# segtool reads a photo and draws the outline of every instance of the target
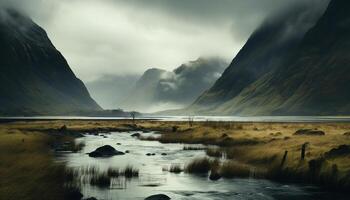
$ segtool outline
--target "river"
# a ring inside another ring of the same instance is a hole
[[[95,197],[100,200],[126,200],[143,199],[150,195],[163,193],[174,199],[185,200],[238,200],[243,199],[260,200],[286,199],[291,200],[295,199],[302,200],[325,199],[346,199],[341,196],[337,196],[333,193],[324,192],[320,189],[316,187],[307,185],[283,184],[270,181],[251,178],[245,179],[221,179],[217,181],[210,181],[206,175],[194,175],[183,173],[176,174],[162,170],[173,164],[178,164],[183,166],[194,158],[206,156],[204,150],[183,150],[184,144],[163,144],[156,141],[143,141],[130,136],[136,132],[114,132],[103,136],[89,135],[76,139],[76,143],[85,143],[85,146],[80,153],[60,153],[57,157],[57,162],[66,162],[69,168],[77,169],[93,167],[105,172],[109,167],[114,167],[122,168],[128,165],[139,169],[139,177],[128,179],[121,177],[113,179],[112,184],[108,187],[103,188],[91,185],[88,183],[82,183],[82,192],[85,197]],[[108,158],[91,158],[86,154],[104,145],[110,145],[120,151],[129,151],[129,153]],[[152,133],[141,133],[147,136],[158,134]],[[154,153],[154,156],[146,156],[147,153]]]

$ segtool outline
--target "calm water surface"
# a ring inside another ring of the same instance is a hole
[[[214,200],[218,199],[231,200],[247,199],[256,200],[289,199],[293,200],[342,199],[346,198],[322,191],[316,187],[300,185],[282,184],[266,180],[246,179],[222,179],[215,182],[208,180],[207,176],[190,175],[185,173],[175,174],[163,171],[163,167],[168,167],[172,164],[178,164],[183,165],[188,162],[193,158],[206,156],[204,151],[183,151],[183,144],[162,144],[156,141],[142,141],[130,136],[133,132],[124,132],[120,133],[113,133],[105,135],[105,137],[88,135],[85,137],[77,139],[77,142],[84,142],[86,146],[80,153],[67,153],[61,154],[56,160],[66,162],[68,166],[77,169],[85,167],[97,167],[102,171],[112,167],[122,168],[128,165],[131,165],[139,169],[140,177],[127,180],[123,178],[114,179],[109,189],[90,186],[89,184],[83,184],[82,191],[85,197],[95,197],[99,199],[112,200],[144,199],[147,196],[161,193],[166,194],[173,199],[186,200]],[[123,152],[129,149],[130,153],[124,155],[107,158],[90,158],[86,153],[90,152],[103,145],[108,144]],[[155,156],[146,156],[147,153],[155,153]],[[144,135],[151,135],[155,133],[141,133]],[[168,154],[162,157],[161,153]]]
[[[194,121],[229,121],[236,122],[234,121],[241,122],[350,122],[350,116],[253,116],[249,117],[235,116],[190,116]],[[31,117],[0,117],[0,121],[17,120],[119,120],[130,119],[130,117],[95,117],[73,116],[33,116]],[[189,116],[152,116],[148,116],[138,117],[137,119],[153,120],[168,121],[188,121]]]

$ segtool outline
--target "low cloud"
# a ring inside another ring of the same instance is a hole
[[[220,56],[230,61],[242,46],[249,36],[267,17],[291,6],[297,4],[305,3],[305,0],[221,0],[217,1],[209,0],[150,0],[146,1],[138,0],[21,0],[0,0],[0,6],[15,8],[30,16],[48,32],[49,36],[55,45],[63,54],[76,74],[85,81],[91,81],[108,74],[139,74],[151,67],[156,67],[171,70],[187,60],[193,60],[201,56]],[[317,6],[328,0],[308,0],[309,5]]]

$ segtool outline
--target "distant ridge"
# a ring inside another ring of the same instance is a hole
[[[178,67],[173,71],[169,71],[153,68],[146,70],[137,82],[125,99],[124,104],[122,104],[122,108],[129,110],[136,110],[146,112],[150,112],[160,110],[166,108],[177,108],[186,106],[192,103],[196,97],[210,87],[221,74],[228,64],[223,59],[214,57],[212,58],[199,58],[196,60],[185,63]]]

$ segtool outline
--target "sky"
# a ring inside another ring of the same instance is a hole
[[[154,67],[171,70],[190,60],[195,60],[199,57],[218,56],[230,61],[245,43],[249,36],[265,19],[278,13],[296,4],[305,3],[311,6],[320,4],[329,0],[198,0],[0,0],[0,6],[13,7],[30,16],[34,21],[45,29],[56,48],[62,52],[76,75],[85,82],[93,81],[107,75],[121,75],[140,74],[149,68]]]

